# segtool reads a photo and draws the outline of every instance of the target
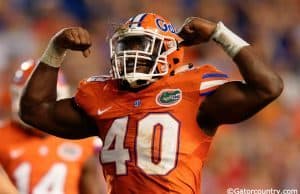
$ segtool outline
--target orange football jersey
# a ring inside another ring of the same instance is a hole
[[[16,124],[8,123],[0,128],[1,139],[0,144],[0,162],[6,172],[21,193],[28,194],[56,193],[65,194],[78,194],[79,192],[78,188],[83,162],[94,153],[96,143],[94,138],[90,138],[82,140],[74,140],[70,141],[51,136],[47,136],[43,138],[26,134],[27,133]]]
[[[109,185],[109,192],[126,194],[139,193],[147,194],[180,193],[184,194],[195,193],[200,194],[201,170],[209,148],[212,138],[204,134],[197,124],[196,117],[199,107],[205,96],[210,94],[220,85],[227,81],[227,76],[210,65],[206,65],[199,68],[184,70],[174,76],[164,77],[138,92],[130,92],[118,89],[118,82],[107,77],[95,76],[81,82],[75,97],[76,103],[91,117],[96,121],[99,128],[99,135],[104,142],[100,157],[106,180]]]

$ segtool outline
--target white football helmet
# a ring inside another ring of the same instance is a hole
[[[114,79],[121,79],[125,80],[129,83],[130,87],[135,88],[143,86],[155,81],[162,76],[170,75],[171,72],[181,64],[183,57],[183,48],[179,48],[178,43],[183,40],[177,35],[173,26],[169,21],[158,15],[151,13],[143,13],[129,19],[125,24],[117,29],[110,40],[110,48],[112,68],[111,71]]]

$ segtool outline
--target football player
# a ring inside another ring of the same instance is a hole
[[[138,193],[160,194],[165,193],[200,193],[201,171],[203,164],[217,128],[222,124],[229,123],[238,123],[252,116],[279,96],[283,88],[283,84],[280,77],[257,57],[249,44],[227,28],[222,22],[214,23],[201,18],[191,17],[187,19],[178,33],[167,19],[152,13],[142,13],[131,18],[117,29],[110,40],[111,66],[111,76],[94,76],[82,81],[75,96],[71,98],[57,101],[55,90],[58,72],[68,50],[82,51],[84,56],[88,57],[90,53],[91,39],[87,30],[80,27],[74,27],[62,29],[51,39],[47,48],[44,52],[37,67],[28,83],[21,101],[21,117],[27,122],[46,132],[62,137],[74,139],[99,135],[104,143],[100,158],[104,169],[106,180],[110,187],[108,192],[125,194]],[[227,54],[235,61],[244,79],[243,81],[230,81],[227,75],[218,70],[213,65],[206,65],[195,67],[183,63],[183,52],[185,47],[203,43],[212,40],[222,47]],[[44,118],[36,119],[42,114]]]
[[[96,162],[94,158],[98,158],[99,144],[102,141],[91,138],[83,140],[69,141],[49,135],[41,131],[35,129],[21,121],[18,116],[19,103],[21,91],[24,85],[36,65],[33,60],[28,60],[21,64],[20,68],[16,72],[11,85],[12,111],[12,119],[4,124],[0,127],[1,140],[0,145],[0,163],[21,194],[27,194],[31,193],[36,194],[49,193],[72,194],[102,194],[106,188],[103,177],[101,183],[101,174],[99,162]],[[62,74],[60,73],[57,84],[58,94],[58,98],[69,97],[69,89]],[[44,116],[41,114],[38,120]]]

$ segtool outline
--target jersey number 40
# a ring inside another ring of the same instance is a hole
[[[179,132],[180,124],[173,116],[168,113],[151,113],[137,122],[137,132],[135,141],[136,166],[149,175],[166,175],[173,169],[176,167],[178,146],[179,142]],[[112,124],[106,135],[103,148],[101,152],[101,160],[103,164],[108,163],[115,163],[117,175],[123,175],[127,174],[127,170],[126,161],[130,161],[130,155],[129,150],[125,146],[125,139],[127,134],[128,116],[116,119]]]

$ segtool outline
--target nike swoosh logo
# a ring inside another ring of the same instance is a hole
[[[112,108],[112,106],[108,107],[102,110],[100,109],[97,110],[97,115],[102,115],[103,114]]]

